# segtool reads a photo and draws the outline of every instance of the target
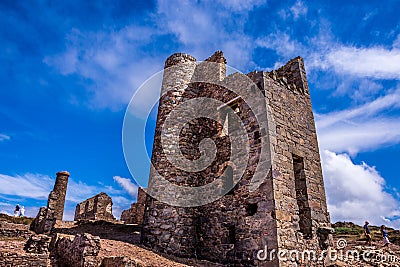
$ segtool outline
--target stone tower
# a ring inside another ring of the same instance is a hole
[[[57,221],[61,221],[63,217],[65,201],[68,182],[69,177],[70,173],[66,171],[56,172],[56,179],[55,184],[53,189],[50,193],[48,198],[47,207],[41,207],[35,219],[31,225],[31,230],[32,230],[39,234],[46,233],[50,233]]]
[[[53,190],[50,192],[48,200],[48,204],[47,206],[50,211],[54,214],[54,219],[58,220],[62,220],[64,211],[65,200],[68,182],[69,176],[70,176],[69,172],[66,171],[56,172],[56,181]]]
[[[143,221],[142,243],[154,250],[182,257],[190,257],[239,266],[288,266],[291,262],[276,258],[274,252],[289,250],[310,250],[321,251],[330,245],[330,220],[327,207],[315,126],[304,64],[301,57],[294,58],[281,68],[270,72],[255,71],[245,75],[236,73],[226,77],[226,60],[219,50],[205,61],[216,63],[204,72],[204,65],[189,55],[180,53],[170,56],[166,61],[153,147],[152,162],[154,169],[150,171],[149,192],[165,191],[163,184],[156,179],[155,170],[169,182],[190,187],[202,186],[218,179],[222,188],[228,187],[228,193],[218,200],[197,207],[168,205],[148,195]],[[215,160],[204,170],[193,172],[182,170],[168,160],[169,147],[162,147],[162,128],[169,114],[182,103],[201,97],[216,99],[226,104],[218,110],[219,122],[204,117],[192,120],[179,133],[179,149],[188,160],[195,160],[202,156],[199,146],[204,138],[209,138],[214,142],[217,150]],[[224,112],[226,107],[232,109],[240,119],[239,125],[246,130],[249,147],[244,175],[238,183],[231,178],[239,166],[229,163],[233,155],[228,151],[232,124],[237,123]],[[247,90],[260,90],[257,107],[250,107],[242,97],[222,84],[235,86],[243,75],[253,83]],[[216,83],[202,83],[195,79],[200,71]],[[322,266],[317,260],[298,259],[308,266]],[[261,259],[257,256],[258,252],[266,247],[271,258]],[[255,189],[250,190],[250,183],[257,172],[260,182]],[[268,121],[268,129],[261,128],[255,117]],[[266,149],[270,152],[267,158],[260,152]],[[172,195],[177,198],[182,196]]]

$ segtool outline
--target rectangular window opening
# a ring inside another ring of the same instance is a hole
[[[238,97],[229,102],[229,103],[223,105],[218,108],[219,115],[221,124],[222,124],[222,128],[220,132],[220,136],[227,136],[231,133],[237,130],[241,125],[241,121],[237,119],[237,115],[239,117],[241,112],[239,102],[240,98]]]
[[[229,244],[236,244],[236,229],[235,225],[229,225],[228,228],[228,240]]]
[[[303,158],[295,155],[293,155],[293,165],[295,182],[295,186],[296,196],[299,212],[299,224],[300,230],[305,238],[312,238],[312,225],[311,210],[309,206],[307,188],[307,182],[304,169],[304,162]]]

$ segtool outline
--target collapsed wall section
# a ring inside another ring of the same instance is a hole
[[[143,218],[145,207],[145,203],[147,194],[146,193],[142,188],[138,188],[137,201],[136,203],[132,203],[131,207],[127,210],[124,210],[121,215],[121,221],[124,221],[125,224],[142,224],[143,222]]]

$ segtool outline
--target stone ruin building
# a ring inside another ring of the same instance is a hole
[[[256,256],[258,251],[268,246],[268,252],[282,250],[319,250],[328,248],[331,238],[330,218],[328,213],[316,132],[309,91],[303,59],[297,56],[275,71],[254,71],[247,74],[233,74],[226,77],[226,61],[221,51],[216,53],[205,62],[215,62],[217,67],[207,73],[215,83],[211,84],[192,81],[205,63],[198,63],[195,58],[187,54],[179,53],[171,55],[166,61],[152,155],[152,165],[168,181],[177,185],[200,186],[211,182],[224,174],[224,180],[232,188],[225,196],[209,204],[195,207],[184,207],[168,205],[148,195],[144,214],[141,241],[146,246],[153,250],[181,257],[189,257],[238,266],[289,266],[290,262],[274,259],[260,262]],[[193,160],[200,157],[198,147],[201,140],[209,137],[216,143],[217,151],[216,160],[204,170],[194,173],[189,173],[176,167],[168,161],[166,154],[168,148],[162,147],[162,126],[170,112],[180,104],[198,97],[212,98],[223,102],[238,114],[249,138],[250,154],[244,177],[235,185],[232,177],[236,167],[228,164],[230,156],[225,150],[230,145],[226,134],[221,134],[221,128],[227,119],[223,118],[218,122],[205,118],[200,118],[189,123],[187,128],[181,132],[179,144],[183,155],[187,158]],[[255,85],[248,90],[260,90],[262,94],[257,110],[250,110],[239,94],[220,86],[218,82],[235,83],[235,77],[249,77]],[[261,185],[255,190],[249,190],[248,186],[258,164],[265,166],[269,162],[271,167],[263,170]],[[148,192],[162,191],[166,188],[159,188],[157,179],[151,171]],[[256,114],[268,121],[268,130],[261,129],[254,119]],[[260,151],[265,148],[269,150],[271,157],[266,159],[260,157]],[[307,262],[306,266],[322,266],[312,262]]]
[[[50,193],[48,199],[47,207],[41,207],[35,219],[31,225],[31,230],[39,234],[47,234],[51,233],[57,222],[58,223],[62,224],[68,181],[70,174],[66,171],[62,171],[57,173],[54,188]],[[98,194],[78,204],[77,204],[75,212],[74,221],[86,221],[91,220],[116,221],[116,220],[112,213],[112,198],[103,192]]]
[[[31,229],[37,233],[49,233],[53,227],[56,221],[62,221],[64,210],[65,200],[69,176],[71,175],[66,171],[56,172],[56,181],[53,189],[50,193],[48,198],[47,207],[41,207],[35,220],[31,226]]]
[[[78,204],[77,204],[75,212],[74,221],[87,220],[95,220],[114,221],[116,220],[112,213],[112,205],[113,205],[111,197],[105,193],[101,192],[95,196],[88,199]]]
[[[145,209],[146,193],[142,188],[138,188],[137,201],[136,203],[132,203],[131,207],[127,210],[124,210],[121,215],[121,221],[124,221],[124,223],[129,224],[142,224],[144,211]]]

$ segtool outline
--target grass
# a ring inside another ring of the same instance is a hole
[[[364,233],[363,227],[352,223],[346,222],[338,222],[334,224],[332,224],[332,226],[335,230],[335,232],[334,236],[346,236],[346,238],[348,238],[356,240],[364,239],[365,238],[363,233]],[[390,241],[395,244],[400,245],[400,231],[391,228],[387,228],[387,230],[389,237]],[[371,232],[373,240],[376,241],[380,241],[381,239],[380,228],[377,226],[371,226],[370,224],[369,228]]]
[[[360,229],[347,227],[339,227],[335,228],[335,234],[341,235],[345,234],[356,235],[362,234],[364,232]]]
[[[10,216],[6,214],[0,214],[0,221],[5,221],[11,223],[17,224],[21,224],[30,225],[34,219],[35,218],[25,217],[18,217]]]

